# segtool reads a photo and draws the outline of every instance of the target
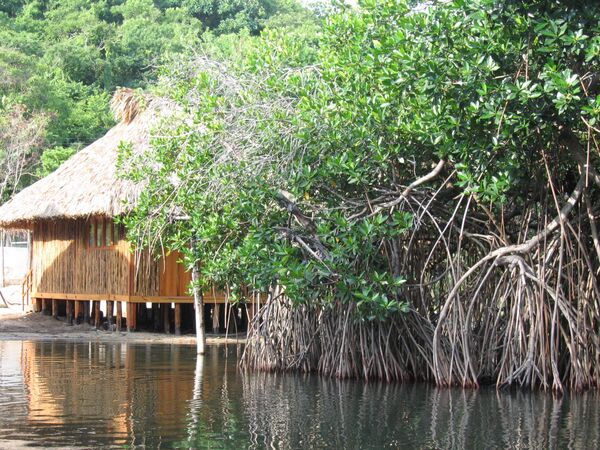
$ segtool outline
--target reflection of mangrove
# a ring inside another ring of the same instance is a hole
[[[421,384],[403,385],[336,380],[322,377],[271,373],[225,372],[221,379],[214,377],[209,361],[204,361],[196,373],[196,382],[202,385],[201,396],[195,395],[191,404],[189,437],[186,446],[204,446],[218,442],[225,447],[253,448],[381,448],[388,447],[425,448],[488,448],[496,446],[503,448],[582,448],[593,442],[600,445],[600,403],[597,393],[586,393],[571,399],[536,393],[510,392],[498,393],[494,390],[464,391],[456,389],[441,389]]]
[[[399,447],[412,448],[579,448],[600,446],[600,400],[597,392],[589,392],[572,398],[521,392],[499,392],[485,388],[478,391],[439,389],[427,384],[367,383],[314,376],[240,371],[237,363],[243,350],[241,346],[210,346],[206,355],[197,359],[193,347],[181,346],[83,343],[56,343],[26,342],[23,346],[22,366],[28,394],[29,418],[22,426],[45,430],[53,443],[64,444],[75,426],[84,446],[124,445],[146,447],[173,446],[185,448],[369,448]]]

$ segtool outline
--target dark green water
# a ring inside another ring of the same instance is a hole
[[[541,393],[506,392],[498,394],[493,388],[476,391],[445,390],[422,384],[405,385],[332,380],[314,376],[244,373],[237,370],[237,359],[242,351],[240,347],[209,346],[207,355],[197,361],[193,347],[184,346],[23,341],[0,341],[0,449],[32,447],[85,448],[295,448],[372,449],[395,448],[417,449],[458,448],[490,449],[521,448],[600,448],[600,396],[596,393],[559,398]]]

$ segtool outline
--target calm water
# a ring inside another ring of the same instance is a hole
[[[0,341],[0,448],[42,447],[87,448],[372,448],[436,449],[441,448],[600,448],[600,398],[597,393],[562,399],[538,393],[498,393],[489,388],[476,391],[442,390],[423,384],[402,385],[331,380],[313,376],[245,373],[238,371],[236,363],[242,349],[238,347],[209,346],[207,355],[197,361],[194,347],[159,345],[79,343],[24,341]]]

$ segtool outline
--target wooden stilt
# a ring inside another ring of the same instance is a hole
[[[41,312],[42,310],[42,299],[36,298],[34,303],[35,307],[35,312]]]
[[[96,329],[99,329],[101,324],[100,319],[100,313],[101,315],[100,306],[100,301],[94,301],[94,325]]]
[[[127,331],[135,331],[136,327],[137,317],[137,304],[133,303],[127,303]]]
[[[50,314],[49,309],[49,299],[42,299],[42,306],[41,310],[44,315],[48,315]]]
[[[152,303],[152,317],[153,331],[157,333],[160,329],[161,317],[160,312],[160,304],[156,303]]]
[[[172,306],[168,303],[164,303],[162,304],[161,305],[162,311],[163,325],[163,329],[166,334],[170,334],[170,319],[169,315],[170,311],[170,306]]]
[[[113,321],[113,301],[107,301],[106,304],[107,315],[107,319],[109,324],[109,327],[112,327]]]
[[[67,300],[66,303],[66,311],[67,321],[68,325],[73,325],[73,301]]]
[[[122,302],[118,300],[116,310],[117,310],[116,315],[116,330],[120,332],[121,331],[122,321]]]
[[[58,300],[56,299],[52,299],[52,317],[54,318],[58,318]]]
[[[174,320],[175,326],[175,335],[180,336],[181,334],[181,304],[176,302],[175,306],[175,310],[174,314],[175,314]]]
[[[90,302],[88,301],[84,301],[83,304],[83,308],[84,322],[86,323],[90,323],[90,315],[91,317],[90,308]]]
[[[79,316],[81,312],[81,302],[79,301],[74,301],[74,316],[76,323],[80,323],[78,321]]]

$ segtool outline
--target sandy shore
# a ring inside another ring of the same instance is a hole
[[[65,318],[61,317],[57,319],[39,313],[25,312],[21,310],[19,287],[10,286],[0,289],[10,306],[6,309],[0,299],[0,340],[67,340],[86,341],[119,342],[163,343],[168,344],[195,345],[195,335],[176,336],[171,334],[143,332],[118,332],[98,330],[90,324],[68,325]],[[245,343],[245,335],[209,335],[207,337],[207,344]]]

